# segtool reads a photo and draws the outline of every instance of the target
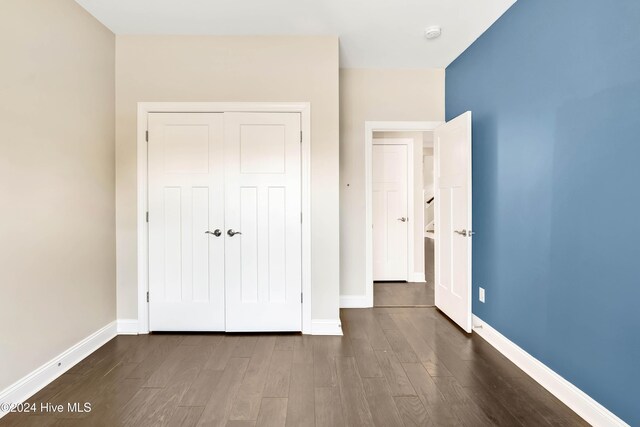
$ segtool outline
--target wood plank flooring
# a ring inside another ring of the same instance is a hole
[[[425,266],[425,278],[428,283],[435,283],[435,243],[434,239],[424,237],[424,242]]]
[[[93,410],[88,413],[10,414],[0,420],[0,426],[290,426],[382,426],[583,426],[587,424],[479,337],[466,335],[433,308],[342,309],[343,337],[307,336],[292,334],[159,334],[116,337],[33,397],[28,402],[60,404],[90,402]]]
[[[374,282],[374,306],[390,308],[393,307],[434,307],[434,293],[433,282],[427,283],[399,282]]]

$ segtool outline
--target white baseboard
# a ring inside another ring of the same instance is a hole
[[[13,384],[4,390],[0,391],[0,403],[21,403],[49,384],[94,351],[116,336],[117,332],[116,321],[113,321],[99,330],[90,335]],[[0,418],[2,418],[7,412],[0,409]]]
[[[409,282],[418,283],[425,283],[426,281],[425,273],[423,272],[414,272],[412,276],[409,281]]]
[[[135,335],[139,334],[139,327],[137,319],[117,319],[117,331],[118,335]]]
[[[585,393],[514,343],[479,318],[474,315],[474,331],[488,342],[531,377],[590,424],[596,427],[602,426],[611,427],[617,426],[622,427],[629,427],[629,425]]]
[[[343,336],[340,319],[312,319],[312,335],[330,335]]]
[[[367,308],[372,307],[370,300],[367,296],[363,295],[340,295],[340,308]]]

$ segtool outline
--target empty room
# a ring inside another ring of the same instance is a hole
[[[640,4],[635,0],[484,0],[363,1],[351,0],[3,0],[0,9],[0,238],[0,426],[230,426],[378,426],[584,426],[609,427],[640,426],[640,335],[636,327],[639,300],[640,178]]]

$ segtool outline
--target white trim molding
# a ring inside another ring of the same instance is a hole
[[[343,336],[340,319],[312,319],[312,335],[320,335]]]
[[[368,308],[372,307],[369,300],[366,295],[340,295],[340,308]]]
[[[102,346],[117,335],[116,321],[113,321],[82,340],[8,387],[4,390],[0,391],[0,403],[18,404],[23,402],[29,398],[63,374],[79,362]],[[0,419],[8,412],[0,407]]]
[[[373,195],[372,173],[373,173],[372,157],[373,145],[373,132],[410,131],[426,132],[432,131],[445,122],[437,121],[365,121],[365,151],[364,155],[365,163],[365,208],[366,212],[364,225],[365,229],[365,296],[367,303],[366,307],[373,307],[373,236],[372,232],[373,218],[373,209],[372,205]],[[420,227],[421,231],[424,227]]]
[[[411,278],[410,277],[410,282],[417,283],[426,283],[426,277],[424,272],[414,272]]]
[[[478,317],[474,315],[473,320],[475,332],[536,381],[590,424],[596,427],[629,427],[629,425],[599,403],[537,359],[528,353]]]
[[[301,158],[302,174],[302,282],[303,301],[302,308],[302,334],[313,334],[313,327],[311,317],[312,306],[311,275],[311,129],[311,104],[307,102],[167,102],[139,102],[137,116],[137,229],[138,313],[138,333],[144,334],[149,333],[149,324],[148,303],[146,299],[148,288],[148,225],[146,215],[148,203],[147,190],[147,148],[146,135],[148,114],[164,112],[266,112],[301,113],[302,144]]]
[[[117,319],[117,331],[118,335],[138,335],[139,331],[138,319]]]

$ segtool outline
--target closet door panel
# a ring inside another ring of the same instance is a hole
[[[301,331],[301,176],[300,113],[225,113],[225,177],[226,271],[225,281],[226,295],[226,327],[228,331]]]
[[[149,318],[151,331],[221,331],[225,329],[224,300],[224,239],[205,232],[224,228],[224,218],[223,113],[150,113],[149,118],[148,169],[149,199]]]

